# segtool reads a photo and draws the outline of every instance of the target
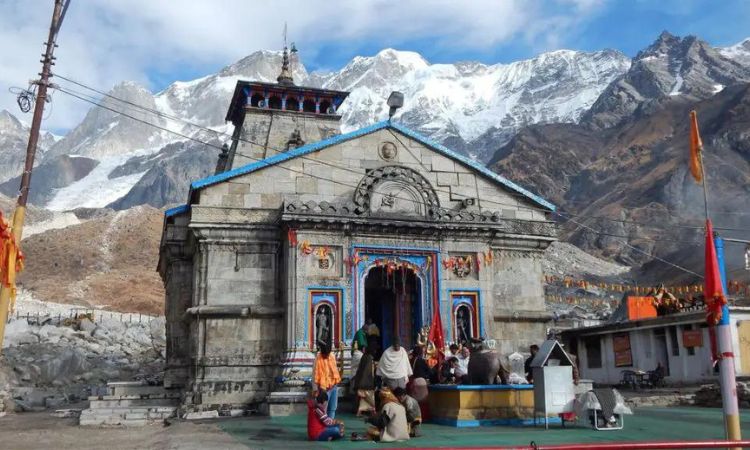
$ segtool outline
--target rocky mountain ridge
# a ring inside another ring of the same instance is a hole
[[[643,101],[656,99],[670,84],[668,67],[702,54],[712,62],[709,76],[699,76],[702,72],[694,62],[679,63],[684,83],[679,95],[706,94],[706,86],[742,78],[746,74],[732,61],[745,59],[747,41],[719,51],[692,37],[681,39],[665,33],[631,62],[629,58],[616,51],[582,52],[559,50],[514,63],[489,65],[473,62],[431,64],[416,53],[386,49],[371,57],[356,57],[337,73],[308,73],[301,61],[293,64],[295,81],[300,84],[352,91],[348,100],[340,108],[343,132],[383,119],[386,115],[385,97],[393,90],[404,91],[407,101],[396,117],[399,121],[457,150],[485,161],[520,129],[533,124],[578,122],[583,117],[593,117],[587,123],[610,123],[633,112]],[[174,146],[185,139],[147,124],[154,125],[220,145],[230,139],[231,126],[224,123],[225,110],[238,78],[274,82],[281,64],[281,52],[258,51],[211,75],[187,82],[176,82],[156,95],[136,83],[122,82],[108,94],[127,103],[104,96],[101,104],[134,116],[145,123],[126,118],[106,109],[92,108],[79,126],[37,158],[51,170],[67,170],[70,165],[61,155],[85,156],[98,162],[96,167],[78,168],[75,176],[53,185],[33,187],[43,191],[31,202],[61,211],[83,206],[122,208],[140,203],[159,207],[183,199],[189,177],[211,172],[218,150],[191,142]],[[655,84],[660,88],[648,95],[654,83],[635,83],[642,66],[665,79]],[[632,91],[639,101],[620,104],[618,98]],[[14,153],[0,146],[0,159]],[[142,187],[163,184],[151,194]],[[0,190],[11,195],[12,182]],[[138,172],[122,168],[139,166]],[[729,70],[726,76],[710,75]]]

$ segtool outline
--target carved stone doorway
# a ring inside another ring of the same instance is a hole
[[[416,336],[422,325],[422,318],[421,283],[414,271],[406,268],[392,269],[382,266],[375,266],[370,269],[365,278],[365,319],[369,318],[376,324],[380,331],[380,337],[377,341],[376,355],[378,359],[383,350],[392,344],[394,336],[399,336],[401,345],[407,349],[411,349],[414,344]]]

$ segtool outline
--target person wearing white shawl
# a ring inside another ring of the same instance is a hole
[[[400,346],[399,338],[396,336],[393,340],[392,345],[384,351],[379,361],[376,374],[381,377],[383,385],[393,389],[397,387],[405,388],[409,378],[412,374],[412,370],[406,350]]]

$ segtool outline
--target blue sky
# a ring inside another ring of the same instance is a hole
[[[73,0],[60,35],[57,72],[106,91],[122,80],[133,80],[157,92],[176,80],[189,80],[215,72],[258,49],[281,49],[284,21],[289,23],[289,38],[298,45],[302,62],[311,70],[339,70],[356,55],[370,56],[387,47],[416,51],[435,64],[475,59],[485,63],[506,63],[535,56],[542,52],[563,48],[591,51],[612,47],[632,56],[652,42],[664,29],[678,35],[695,34],[716,46],[733,45],[750,35],[750,0],[664,0],[656,1],[634,0],[356,0],[131,0],[125,1]],[[46,36],[51,10],[51,1],[0,0],[0,108],[18,112],[8,87],[23,86],[39,71],[40,44]],[[49,129],[65,130],[78,123],[89,107],[74,100],[59,98],[46,123]]]
[[[693,1],[688,0],[640,1],[642,0],[601,2],[599,6],[591,9],[580,25],[561,34],[551,43],[544,42],[543,36],[533,40],[515,39],[486,48],[474,46],[463,46],[451,48],[434,48],[432,36],[409,40],[381,38],[358,42],[355,48],[350,44],[328,43],[321,47],[322,53],[316,60],[307,62],[307,66],[312,69],[341,67],[355,55],[370,55],[387,46],[417,51],[432,63],[448,63],[460,60],[477,60],[487,63],[506,63],[532,57],[541,52],[563,48],[578,50],[593,51],[609,48],[616,49],[632,57],[640,50],[651,44],[662,31],[666,30],[676,35],[683,36],[693,34],[715,46],[727,46],[732,45],[750,36],[750,1],[736,0]],[[568,6],[550,2],[545,9],[563,13]]]

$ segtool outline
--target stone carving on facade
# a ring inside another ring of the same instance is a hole
[[[386,161],[392,161],[396,159],[398,153],[398,149],[394,143],[386,141],[380,144],[378,151],[380,158]]]
[[[512,234],[544,236],[556,236],[555,224],[551,222],[538,222],[516,219],[503,218],[499,212],[483,210],[479,212],[461,211],[454,211],[437,208],[430,217],[430,222],[419,222],[428,226],[431,221],[437,226],[456,224],[461,225],[465,224]],[[328,222],[346,222],[352,219],[361,219],[370,218],[369,207],[370,201],[368,193],[368,200],[360,202],[367,207],[348,202],[336,205],[325,201],[319,203],[313,201],[303,202],[297,201],[284,204],[282,208],[282,220],[304,220],[308,218],[315,221],[324,216]]]
[[[286,149],[287,151],[291,149],[297,148],[302,146],[306,143],[302,138],[300,130],[297,128],[295,128],[286,144]]]
[[[393,215],[415,215],[425,217],[434,218],[440,207],[438,197],[429,182],[418,172],[410,168],[399,166],[385,166],[370,171],[360,182],[354,194],[353,202],[356,208],[355,213],[362,215],[374,214]]]
[[[475,259],[470,255],[457,255],[444,259],[443,264],[445,269],[450,271],[455,277],[463,279],[471,275],[474,271]]]

